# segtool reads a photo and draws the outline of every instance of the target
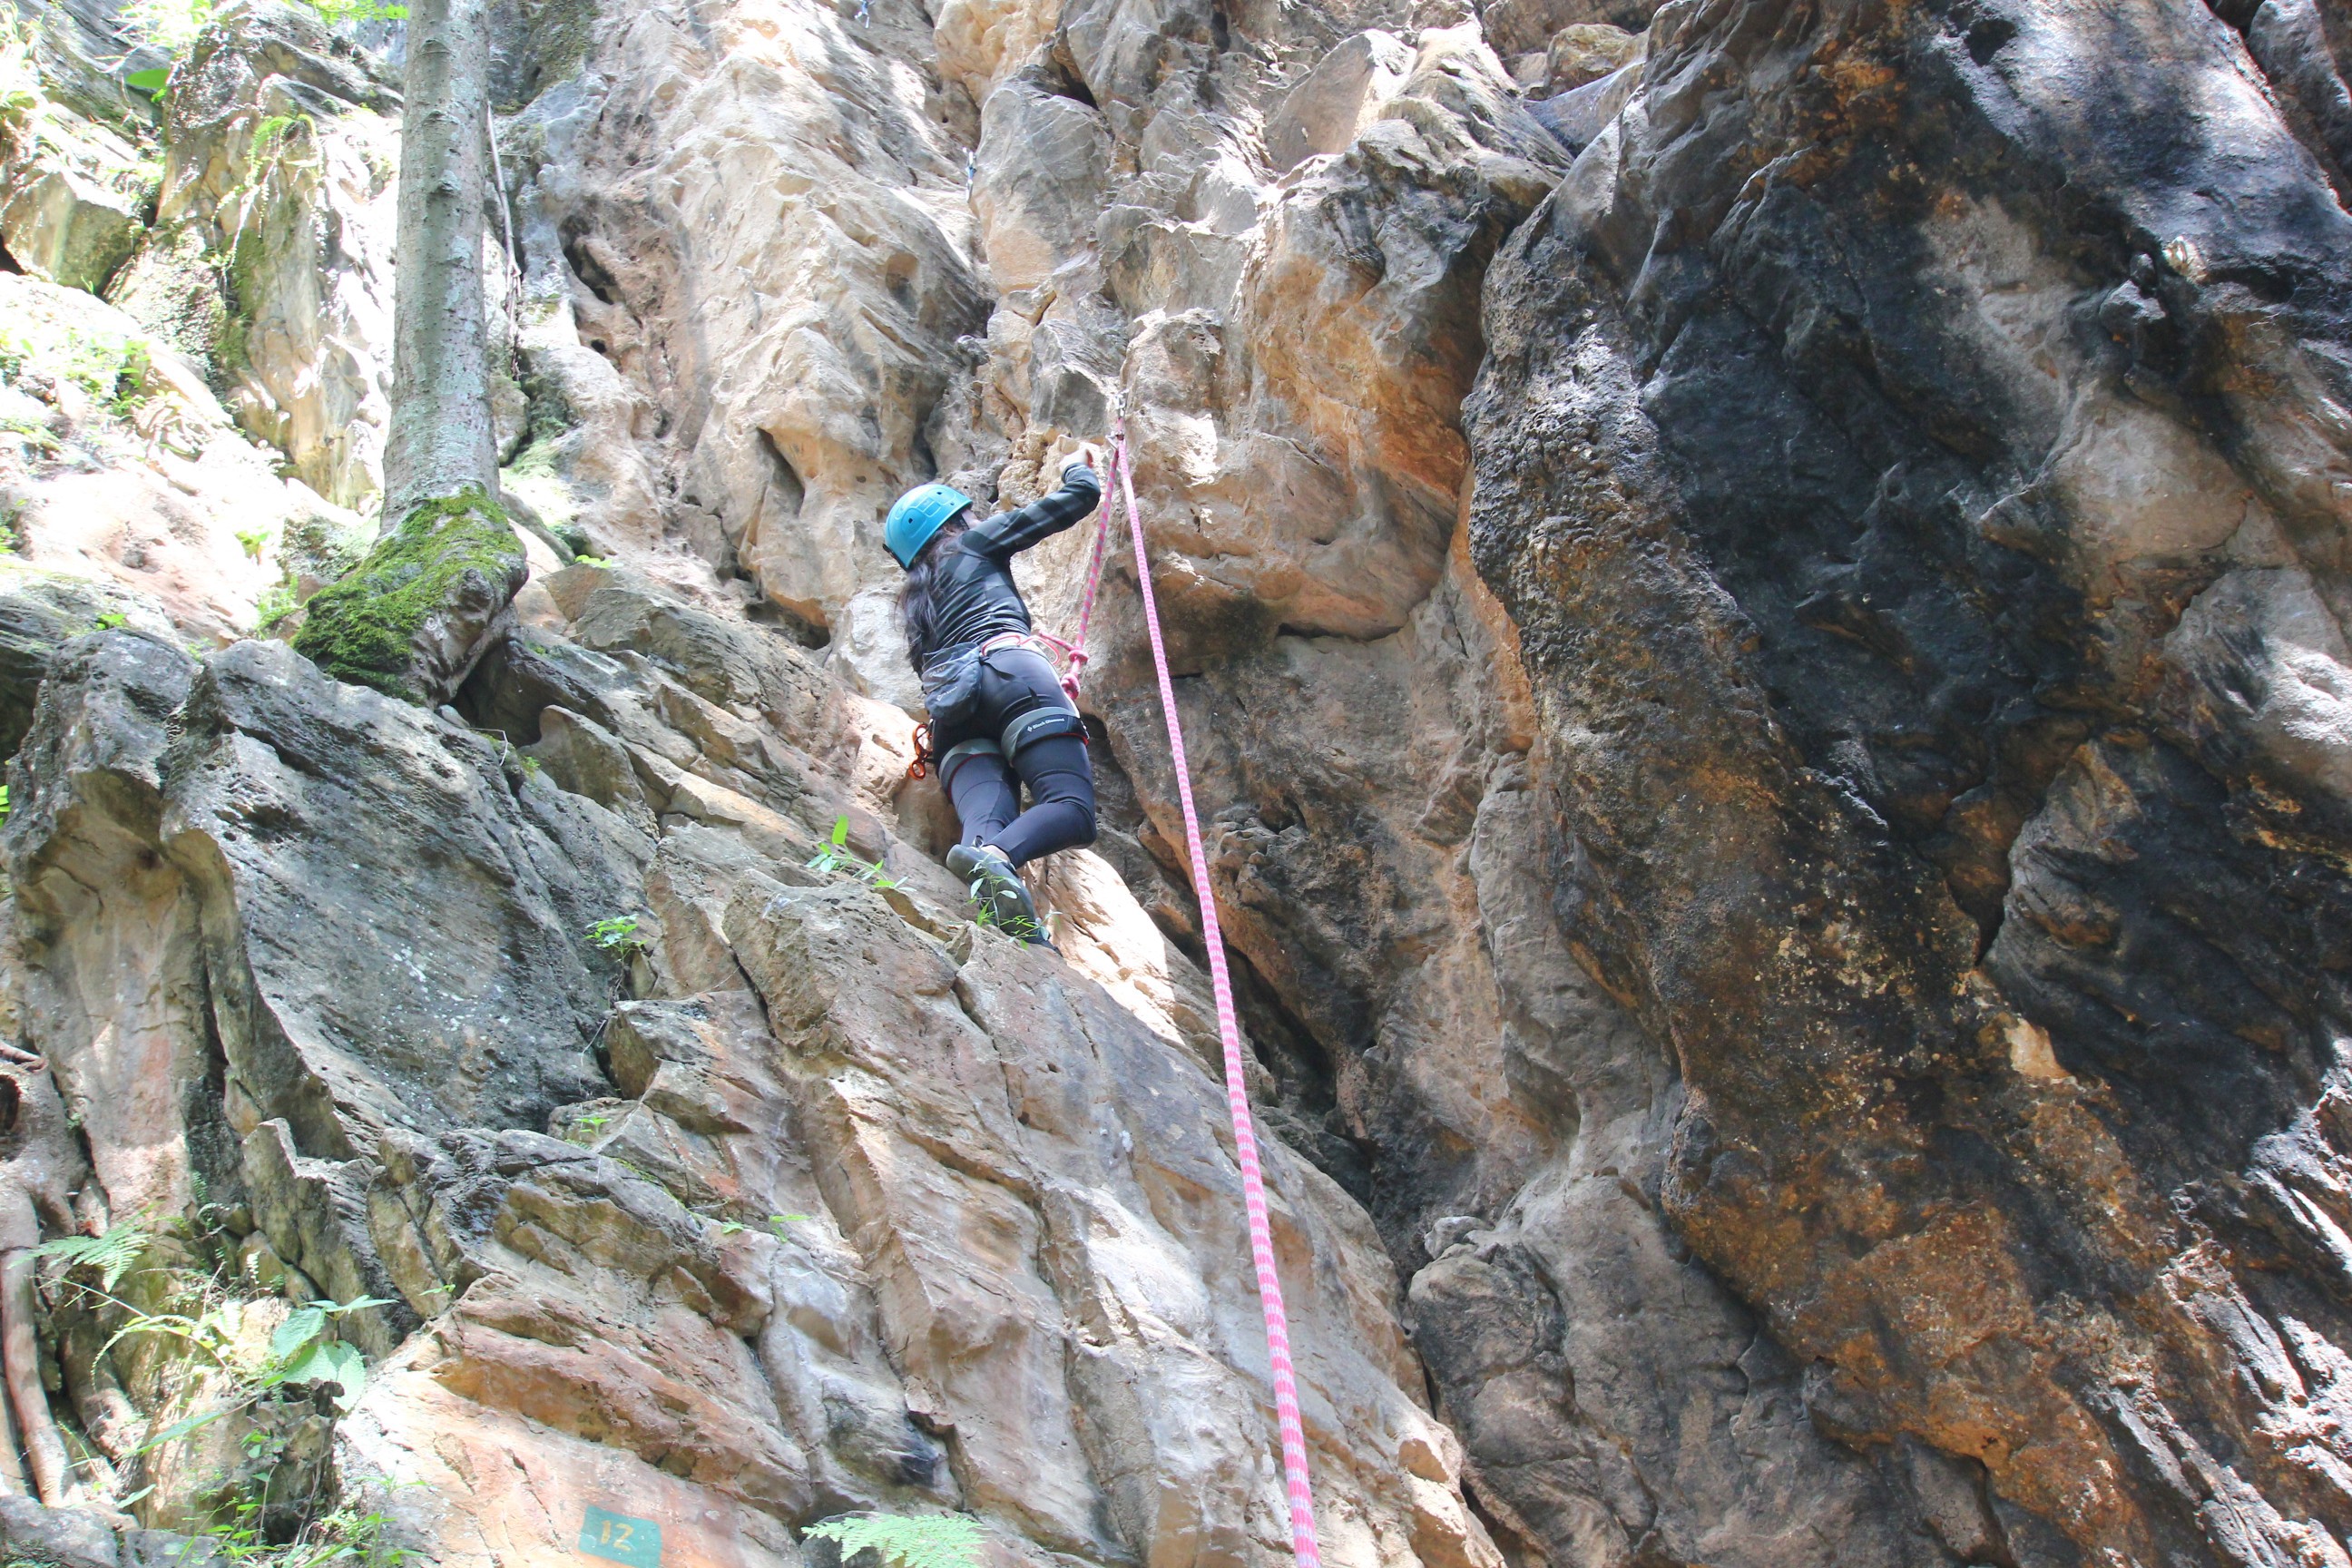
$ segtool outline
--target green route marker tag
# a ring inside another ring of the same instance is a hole
[[[586,1508],[578,1544],[580,1552],[634,1568],[659,1568],[661,1558],[660,1526],[655,1521],[614,1513],[591,1504]]]

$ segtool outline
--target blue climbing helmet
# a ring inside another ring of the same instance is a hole
[[[916,557],[947,522],[974,504],[971,498],[948,485],[931,482],[907,491],[891,508],[885,524],[885,543],[902,568],[910,568]]]

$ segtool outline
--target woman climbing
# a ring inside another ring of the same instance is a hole
[[[898,604],[911,660],[923,683],[935,768],[961,824],[961,838],[945,861],[993,923],[1026,942],[1045,941],[1045,927],[1016,868],[1053,852],[1092,843],[1097,825],[1092,772],[1079,717],[1037,637],[1011,572],[1012,556],[1088,517],[1101,500],[1101,484],[1083,447],[1062,468],[1059,489],[1023,508],[972,523],[972,499],[944,484],[926,484],[904,494],[887,514],[884,542],[907,574]],[[1025,784],[1033,804],[1022,812],[1019,793]]]

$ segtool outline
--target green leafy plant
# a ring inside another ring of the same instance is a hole
[[[766,1224],[781,1238],[785,1236],[784,1226],[790,1223],[808,1221],[811,1216],[800,1214],[777,1214],[766,1216]],[[741,1233],[751,1228],[748,1225],[739,1221],[723,1220],[717,1222],[721,1237],[730,1237]]]
[[[118,416],[126,416],[153,396],[152,344],[141,337],[34,321],[14,329],[0,325],[0,378],[14,379],[32,372],[74,383]]]
[[[291,583],[281,582],[266,590],[257,603],[256,625],[257,634],[267,635],[299,607],[295,587]]]
[[[163,1428],[133,1452],[147,1453],[296,1386],[330,1385],[338,1412],[349,1412],[366,1385],[365,1361],[357,1348],[328,1334],[335,1320],[390,1302],[366,1295],[343,1302],[316,1302],[298,1308],[273,1331],[267,1350],[257,1356],[238,1333],[240,1304],[225,1297],[212,1279],[203,1281],[183,1310],[147,1310],[117,1294],[125,1279],[141,1265],[157,1237],[142,1226],[124,1222],[98,1237],[68,1236],[41,1244],[33,1256],[63,1263],[62,1286],[100,1309],[114,1309],[122,1320],[99,1352],[101,1356],[127,1338],[159,1337],[173,1340],[226,1376],[232,1395],[217,1407]],[[218,1245],[207,1245],[205,1208],[200,1198],[197,1219],[188,1237],[205,1251],[220,1252]]]
[[[121,12],[121,20],[131,35],[177,58],[184,55],[212,18],[215,9],[214,0],[131,0]]]
[[[0,430],[34,447],[44,454],[54,454],[62,448],[62,441],[39,420],[26,416],[0,416]]]
[[[257,1363],[235,1339],[226,1303],[215,1303],[194,1316],[171,1312],[145,1313],[110,1295],[108,1299],[131,1314],[103,1349],[134,1334],[163,1334],[179,1339],[229,1375],[236,1395],[220,1406],[173,1425],[149,1437],[135,1452],[149,1452],[257,1404],[286,1387],[312,1384],[332,1385],[336,1411],[348,1414],[367,1385],[364,1358],[356,1346],[324,1337],[332,1320],[390,1302],[365,1295],[346,1302],[320,1302],[298,1309],[273,1332],[267,1353]]]
[[[406,19],[410,9],[404,5],[387,3],[383,0],[303,0],[331,26],[350,22]]]
[[[591,555],[578,554],[573,557],[572,564],[599,569],[609,569],[611,563],[606,559]]]
[[[870,1513],[828,1521],[803,1531],[803,1541],[829,1540],[835,1542],[844,1562],[870,1548],[895,1568],[979,1568],[986,1536],[977,1521],[966,1516],[950,1514],[915,1518]]]
[[[121,612],[110,611],[101,613],[92,621],[93,631],[124,630],[128,624],[126,616]]]
[[[234,535],[247,556],[257,563],[260,561],[271,540],[271,531],[266,527],[238,531]]]
[[[622,955],[643,950],[643,943],[638,936],[639,921],[636,917],[616,917],[597,921],[590,927],[586,934],[591,942],[602,950]]]
[[[5,823],[11,809],[9,795],[9,786],[0,784],[0,823]]]
[[[12,17],[0,26],[0,126],[29,118],[40,102],[41,84],[33,52],[33,31],[29,24]]]
[[[171,68],[167,67],[157,67],[125,73],[123,79],[125,85],[152,98],[162,98],[166,91],[171,75]]]
[[[397,1568],[418,1555],[413,1551],[392,1544],[388,1538],[389,1517],[379,1510],[363,1510],[347,1504],[304,1524],[290,1542],[272,1543],[264,1533],[265,1500],[257,1486],[236,1501],[230,1518],[203,1531],[195,1538],[212,1546],[212,1556],[235,1564],[255,1564],[268,1568]],[[277,1443],[268,1434],[255,1433],[247,1439],[248,1458],[274,1461],[276,1455],[255,1449],[255,1439]],[[187,1552],[194,1543],[164,1549],[170,1553]]]
[[[35,1258],[61,1259],[68,1270],[89,1268],[100,1274],[101,1290],[114,1292],[125,1274],[135,1266],[155,1238],[136,1224],[116,1224],[100,1237],[69,1236],[46,1242],[35,1248]],[[0,791],[0,806],[5,806],[5,791]]]
[[[1027,942],[1046,939],[1050,933],[1044,923],[1017,915],[1010,919],[1002,918],[991,903],[983,900],[976,903],[972,916],[973,923],[983,928],[997,930],[1021,942]]]
[[[850,851],[848,847],[849,821],[845,815],[837,818],[828,839],[816,855],[805,863],[808,868],[823,873],[844,871],[877,889],[892,889],[900,885],[898,881],[887,876],[879,865],[864,861]]]
[[[152,354],[149,345],[143,340],[129,339],[124,342],[108,398],[109,410],[121,418],[131,418],[152,395]]]
[[[265,166],[273,159],[289,160],[298,131],[315,139],[316,125],[307,114],[265,116],[257,121],[248,146],[248,163],[253,171],[247,177],[257,183]]]

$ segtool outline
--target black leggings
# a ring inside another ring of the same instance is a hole
[[[992,844],[1017,866],[1063,849],[1091,844],[1097,836],[1097,810],[1090,759],[1080,736],[1066,734],[1032,741],[1010,759],[992,751],[960,758],[946,783],[967,845]],[[998,650],[982,661],[976,717],[954,732],[932,739],[939,755],[968,738],[996,739],[1010,721],[1044,707],[1068,710],[1069,703],[1049,662],[1026,647]],[[1020,787],[1026,784],[1033,803],[1026,812],[1020,810]]]

